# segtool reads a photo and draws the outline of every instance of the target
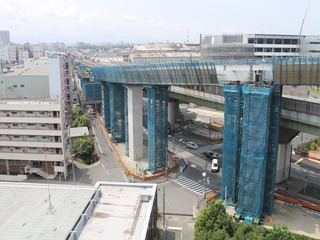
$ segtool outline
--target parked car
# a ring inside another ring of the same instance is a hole
[[[219,164],[218,163],[218,159],[214,158],[213,160],[212,158],[211,172],[216,173],[220,171]]]
[[[218,154],[212,151],[205,151],[203,154],[208,158],[210,159],[217,158],[218,158]]]
[[[192,142],[187,142],[187,147],[191,149],[196,150],[198,149],[198,145],[196,143]]]

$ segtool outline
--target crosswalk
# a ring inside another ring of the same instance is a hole
[[[198,195],[204,195],[204,191],[205,189],[203,184],[200,184],[200,183],[186,177],[181,175],[177,178],[171,181],[185,188]],[[209,194],[207,193],[212,192],[212,190],[208,188],[206,188],[206,194]]]

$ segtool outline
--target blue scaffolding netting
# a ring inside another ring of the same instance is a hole
[[[242,113],[242,90],[241,86],[236,86],[226,85],[223,87],[223,91],[225,98],[225,107],[224,122],[225,126],[224,131],[223,159],[223,166],[222,171],[223,175],[221,189],[221,198],[223,199],[227,198],[228,202],[236,203],[238,191],[237,192],[238,184],[238,179],[240,147],[240,141],[241,137],[239,133],[240,133],[241,122],[240,121]]]
[[[126,105],[124,94],[125,96],[125,91],[124,87],[120,84],[110,84],[109,88],[110,90],[110,109],[111,131],[111,135],[112,141],[117,142],[121,142],[125,141],[125,103]]]
[[[110,118],[110,93],[109,86],[107,83],[103,82],[102,85],[102,89],[101,87],[102,93],[102,115],[105,127],[109,130],[111,129]]]
[[[274,196],[276,173],[278,152],[279,130],[280,126],[281,108],[281,100],[282,90],[281,92],[282,86],[276,86],[273,94],[272,94],[269,130],[269,139],[267,157],[266,173],[265,182],[265,187],[263,203],[263,215],[272,215],[274,204]]]
[[[237,213],[246,219],[244,220],[252,223],[252,219],[261,219],[262,215],[266,166],[268,143],[271,96],[274,89],[273,87],[267,88],[261,88],[244,86],[242,87],[243,95],[243,112],[242,135],[240,160],[238,202]]]
[[[218,82],[215,66],[213,62],[191,62],[185,63],[154,64],[146,65],[120,66],[108,67],[99,67],[91,68],[93,78],[96,80],[110,82],[114,83],[131,84],[148,85],[152,84],[163,85],[207,85],[214,84]]]
[[[148,166],[151,171],[155,171],[166,168],[167,153],[166,152],[167,147],[168,129],[168,105],[169,95],[167,86],[149,86],[146,87],[148,95]]]
[[[100,99],[102,98],[101,93],[101,84],[99,83],[95,83],[83,81],[83,79],[81,79],[81,87],[83,91],[85,98],[88,99],[92,100],[93,99]]]

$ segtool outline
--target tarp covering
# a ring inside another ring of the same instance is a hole
[[[178,63],[158,64],[142,65],[124,66],[102,67],[91,68],[92,75],[94,80],[110,82],[111,83],[120,83],[129,85],[133,84],[146,85],[144,84],[171,85],[207,85],[214,84],[218,82],[215,66],[213,62],[189,62],[185,63]]]
[[[225,85],[223,88],[223,92],[225,97],[224,130],[223,160],[222,174],[223,174],[221,189],[221,198],[223,199],[227,196],[227,200],[233,203],[237,203],[238,185],[239,157],[240,153],[240,142],[241,138],[240,133],[242,110],[242,87],[240,86]]]
[[[243,98],[243,115],[242,132],[241,151],[239,177],[239,184],[238,201],[237,214],[238,214],[244,217],[250,217],[258,219],[261,219],[262,215],[266,167],[269,132],[270,107],[271,103],[271,98],[274,88],[260,88],[248,86],[242,86]]]

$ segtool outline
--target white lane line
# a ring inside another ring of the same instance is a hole
[[[102,150],[100,146],[99,142],[97,138],[97,136],[93,127],[92,126],[93,133],[96,139],[97,144],[100,151],[100,154],[102,154]]]
[[[106,169],[103,163],[102,162],[102,166],[105,171]]]

